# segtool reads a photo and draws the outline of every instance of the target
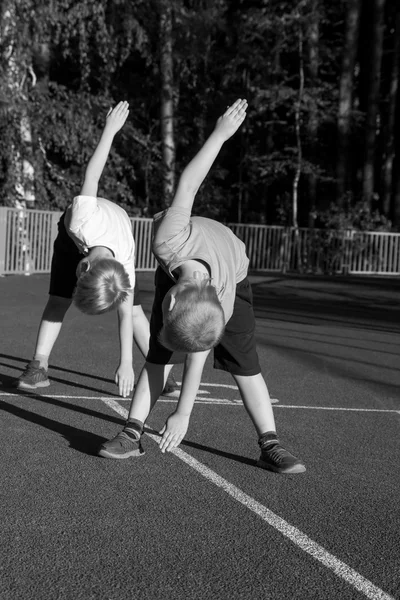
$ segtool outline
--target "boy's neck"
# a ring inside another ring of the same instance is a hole
[[[92,260],[96,258],[114,258],[114,254],[113,253],[109,248],[102,246],[96,246],[91,248],[90,249],[87,258],[89,258]]]
[[[197,260],[193,260],[191,259],[186,261],[176,269],[178,280],[186,279],[195,277],[195,273],[200,273],[199,277],[205,276],[206,277],[210,277],[211,273],[209,268],[204,261]]]

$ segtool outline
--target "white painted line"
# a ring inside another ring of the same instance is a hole
[[[238,390],[238,387],[235,385],[228,384],[210,383],[201,382],[201,386],[208,387],[214,387],[230,389],[234,390]],[[177,382],[180,386],[182,383],[181,381],[177,381]]]
[[[279,408],[301,409],[314,410],[338,411],[361,412],[396,413],[400,413],[400,411],[393,409],[385,409],[363,408],[334,407],[305,406],[297,405],[285,405],[279,404]]]
[[[122,407],[117,401],[110,399],[104,399],[103,402],[113,410],[121,416],[122,416],[124,420],[126,420],[128,416],[128,410]]]
[[[400,414],[400,411],[395,409],[356,408],[340,407],[328,407],[305,405],[290,405],[278,404],[279,400],[275,398],[271,398],[271,403],[276,404],[276,408],[282,408],[308,410],[337,411],[352,412],[377,413],[395,413]],[[131,401],[131,397],[124,398],[120,397],[100,396],[81,396],[67,395],[43,394],[32,392],[37,396],[45,398],[80,400],[99,400],[103,401],[114,399],[123,402]],[[196,397],[196,403],[201,404],[216,404],[234,406],[242,406],[242,401],[239,399],[226,400],[226,399],[206,397],[206,398]],[[29,392],[22,395],[20,390],[15,392],[0,392],[0,400],[2,396],[24,396],[28,397]],[[171,403],[176,401],[176,397],[162,396],[157,402]]]
[[[21,390],[14,392],[0,392],[0,401],[2,396],[26,396],[33,393],[36,397],[72,400],[98,400],[105,401],[109,399],[117,399],[122,402],[131,402],[131,396],[125,398],[121,397],[99,396],[80,396],[66,395],[46,394],[42,394],[40,392],[31,391],[21,395]],[[196,396],[195,404],[208,404],[219,405],[242,406],[242,402],[241,399],[235,399],[229,400],[221,398],[212,398],[207,396],[206,398]],[[166,396],[161,396],[157,402],[171,403],[175,403],[179,395],[178,391]],[[278,399],[271,399],[271,403],[277,403]],[[206,391],[201,393],[210,394]]]
[[[394,598],[375,585],[356,571],[330,553],[297,528],[293,526],[257,501],[179,448],[175,448],[172,453],[212,483],[223,490],[229,495],[254,513],[286,537],[302,550],[310,555],[329,569],[337,576],[341,578],[371,600],[395,600]],[[129,412],[122,407],[115,400],[110,400],[105,403],[126,420]],[[160,437],[145,431],[147,436],[158,442]]]

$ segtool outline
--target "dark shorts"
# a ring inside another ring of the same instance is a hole
[[[251,286],[247,277],[236,285],[236,294],[233,313],[226,326],[223,336],[218,345],[214,347],[214,368],[226,371],[234,375],[253,376],[261,372],[255,339],[255,320],[253,308],[253,299]],[[155,275],[155,294],[150,323],[151,336],[149,353],[147,358],[148,362],[159,364],[173,364],[183,362],[185,356],[180,353],[174,353],[166,349],[158,342],[157,338],[163,324],[162,311],[162,302],[167,292],[174,284],[173,280],[158,266]]]
[[[74,290],[77,282],[76,271],[78,264],[85,255],[79,252],[77,247],[71,238],[67,234],[64,222],[65,216],[64,212],[58,223],[58,234],[54,242],[51,269],[49,294],[52,295],[70,299],[73,295]],[[135,284],[133,305],[140,305],[140,292],[137,279],[136,277]]]

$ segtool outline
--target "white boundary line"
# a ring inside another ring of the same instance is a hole
[[[359,408],[337,407],[328,407],[305,405],[290,405],[278,404],[279,400],[271,397],[271,402],[277,406],[273,407],[280,408],[310,410],[335,411],[374,413],[396,413],[400,415],[400,410],[392,409]],[[79,400],[100,400],[104,402],[110,401],[127,402],[131,400],[131,397],[128,398],[104,396],[76,396],[70,395],[40,394],[40,392],[28,392],[44,398]],[[240,399],[234,400],[230,400],[218,398],[206,397],[207,398],[197,396],[195,400],[196,404],[211,404],[216,405],[239,406],[243,405]],[[20,390],[15,392],[0,392],[0,397],[16,396],[24,396],[28,397],[28,393],[22,394]],[[177,397],[163,396],[157,402],[171,403],[176,402]]]
[[[257,501],[179,448],[175,448],[172,453],[212,483],[223,490],[229,495],[254,513],[286,537],[302,550],[317,560],[339,577],[352,586],[371,600],[395,600],[394,598],[365,578],[345,563],[341,561],[297,528],[293,526]],[[104,400],[107,406],[126,419],[129,412],[121,406],[114,400]],[[147,436],[157,442],[159,437],[146,431]]]
[[[131,402],[131,396],[125,398],[121,397],[99,396],[78,396],[68,395],[46,394],[40,393],[40,390],[33,390],[23,393],[25,390],[21,390],[14,392],[0,392],[0,402],[2,397],[11,397],[20,396],[29,397],[29,393],[35,395],[35,397],[71,400],[99,400],[103,401],[112,400],[123,402]],[[228,400],[228,399],[197,396],[195,400],[196,404],[209,404],[218,405],[241,406],[243,405],[241,399],[236,399]],[[176,403],[179,396],[179,394],[173,395],[172,394],[167,396],[161,396],[157,402],[172,403]],[[277,403],[278,399],[271,399],[271,403]]]

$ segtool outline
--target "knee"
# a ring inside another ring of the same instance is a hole
[[[146,316],[143,310],[141,305],[134,305],[133,308],[132,314],[133,322],[136,323],[147,321],[148,321]]]
[[[46,306],[44,312],[44,318],[48,320],[53,320],[49,317],[57,318],[57,320],[62,319],[70,306],[72,302],[72,299],[66,298],[50,295]]]

